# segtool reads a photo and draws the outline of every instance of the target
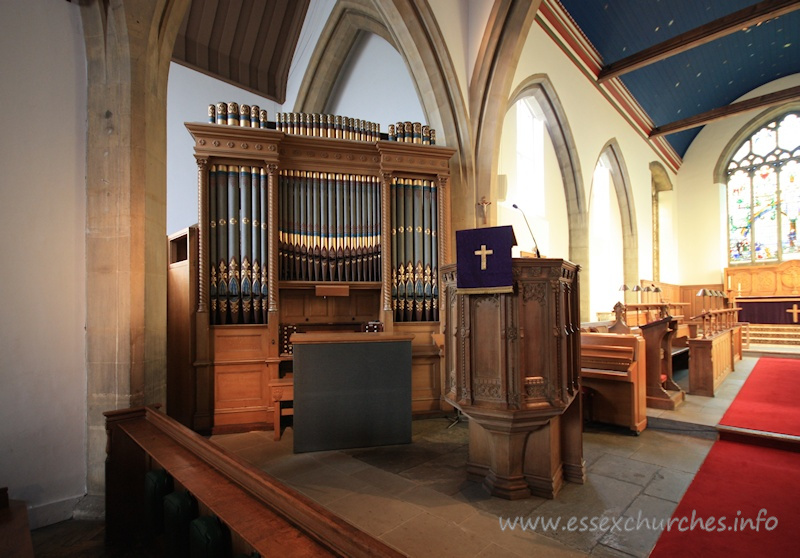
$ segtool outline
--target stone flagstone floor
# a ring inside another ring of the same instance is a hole
[[[670,517],[717,436],[713,429],[758,359],[747,356],[727,379],[717,398],[687,396],[687,402],[674,412],[647,410],[651,426],[637,437],[622,429],[590,424],[584,434],[584,454],[587,466],[587,482],[583,485],[567,483],[554,501],[535,497],[513,502],[489,496],[480,484],[468,480],[465,469],[468,447],[467,423],[463,422],[452,428],[444,417],[413,422],[413,443],[406,445],[297,454],[292,453],[292,428],[287,427],[280,442],[273,442],[271,431],[214,436],[212,440],[327,507],[350,522],[412,557],[575,556],[648,556],[661,532],[652,524]],[[506,523],[517,520],[514,530]],[[625,529],[638,524],[639,529]]]
[[[584,455],[587,466],[587,481],[585,485],[566,484],[556,499],[531,498],[512,502],[489,496],[478,483],[467,480],[465,469],[468,447],[467,425],[464,421],[452,428],[444,417],[413,422],[413,442],[407,445],[299,454],[292,453],[292,427],[287,427],[280,442],[273,441],[272,431],[214,436],[212,440],[312,498],[365,531],[369,532],[412,557],[438,557],[607,556],[648,556],[661,532],[642,522],[669,518],[717,437],[712,427],[718,422],[761,355],[800,357],[800,347],[793,348],[795,355],[773,355],[768,347],[761,353],[757,349],[748,351],[714,398],[691,396],[676,412],[648,409],[649,427],[637,437],[619,428],[588,425],[584,435]],[[32,532],[36,556],[135,556],[135,548],[116,553],[102,547],[102,522],[72,520]],[[502,521],[518,521],[516,528],[502,527]],[[685,372],[675,372],[679,383],[686,381]],[[639,529],[625,530],[626,525],[641,524]],[[604,517],[609,523],[593,530]],[[567,528],[571,517],[577,528]]]

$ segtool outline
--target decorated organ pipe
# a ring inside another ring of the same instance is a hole
[[[241,257],[239,246],[240,235],[239,224],[240,215],[239,210],[239,201],[238,166],[229,166],[227,178],[228,190],[227,204],[228,242],[228,284],[227,288],[228,302],[228,309],[232,323],[239,323],[240,313],[240,295],[239,276]],[[229,115],[234,113],[229,109]]]
[[[209,168],[209,208],[210,322],[217,325],[232,324],[254,324],[267,323],[267,269],[265,264],[268,252],[267,235],[268,228],[267,203],[267,177],[265,169],[260,167],[218,164]]]
[[[314,281],[377,282],[381,281],[380,210],[380,186],[377,177],[357,174],[297,171],[283,169],[280,173],[279,183],[280,201],[279,227],[280,235],[280,276],[282,280],[297,281]]]
[[[438,188],[442,181],[433,177],[429,167],[408,170],[410,177],[398,168],[381,169],[382,181],[363,165],[349,173],[337,162],[335,172],[298,157],[297,166],[282,168],[275,162],[274,146],[264,149],[270,142],[293,142],[293,134],[375,143],[376,152],[403,152],[403,146],[387,147],[381,139],[410,144],[409,149],[435,144],[435,130],[416,122],[398,121],[388,127],[389,133],[381,136],[378,124],[342,116],[300,113],[277,113],[273,122],[268,121],[267,111],[252,103],[219,102],[208,106],[208,123],[240,130],[243,141],[217,140],[229,134],[223,130],[197,144],[215,153],[206,169],[207,212],[201,213],[206,232],[209,322],[214,325],[267,323],[269,311],[276,311],[277,281],[386,283],[385,308],[391,306],[394,322],[439,321],[438,263],[445,245],[440,246],[437,233],[447,217],[440,206]],[[389,252],[382,251],[382,214],[386,229]],[[384,272],[381,258],[389,258]],[[384,158],[393,167],[395,157]],[[437,148],[434,159],[443,151]]]
[[[419,122],[401,121],[388,125],[388,134],[381,134],[379,123],[337,115],[309,113],[276,113],[274,122],[268,122],[268,113],[257,105],[240,104],[235,102],[219,102],[208,106],[208,122],[224,125],[259,128],[273,128],[288,134],[335,138],[371,142],[383,139],[394,141],[427,145],[435,145],[435,130]]]
[[[391,214],[392,254],[392,306],[395,321],[437,321],[439,317],[437,276],[438,272],[438,255],[436,231],[438,224],[437,188],[434,181],[393,177],[390,198],[394,206]]]
[[[252,212],[252,191],[251,168],[243,166],[240,169],[239,185],[240,195],[240,212],[239,225],[241,250],[240,277],[241,321],[245,323],[252,323],[252,303],[253,299],[252,286],[252,247],[253,243],[251,218]],[[249,107],[245,106],[241,113],[243,118],[247,114],[249,123]]]

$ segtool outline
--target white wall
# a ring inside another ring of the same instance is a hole
[[[235,102],[239,104],[257,105],[268,112],[268,119],[274,122],[276,113],[283,110],[275,102],[242,89],[210,77],[175,63],[171,63],[168,82],[167,101],[167,229],[166,234],[174,233],[198,222],[198,183],[197,166],[194,157],[194,141],[185,126],[185,122],[208,122],[208,105],[220,102]]]
[[[708,124],[701,130],[688,149],[677,178],[676,196],[680,209],[676,216],[679,250],[680,284],[722,283],[722,269],[727,266],[727,245],[726,210],[724,206],[724,183],[714,184],[714,170],[726,146],[740,130],[765,111],[755,110]],[[754,90],[737,100],[741,100],[800,85],[800,74],[795,74],[772,82]]]
[[[388,125],[398,121],[427,122],[407,67],[399,53],[382,38],[371,33],[364,32],[359,37],[349,55],[342,72],[338,78],[325,109],[326,113],[357,118],[379,123],[384,134],[388,131]]]
[[[295,112],[294,107],[301,84],[322,31],[328,20],[337,0],[310,0],[309,5],[290,67],[287,79],[286,96],[282,111],[287,112]]]
[[[615,140],[628,173],[633,200],[638,238],[638,278],[652,279],[652,243],[651,178],[649,163],[660,158],[646,140],[641,137],[575,65],[535,22],[524,46],[511,90],[515,90],[525,79],[541,73],[548,77],[568,118],[566,124],[571,131],[576,150],[574,160],[578,163],[583,182],[582,186],[587,203],[594,168],[604,148],[611,140]],[[603,273],[603,269],[594,268],[589,273]],[[582,282],[591,281],[591,276],[582,278]]]
[[[439,28],[446,43],[461,90],[466,94],[474,69],[483,34],[490,16],[493,0],[427,0],[437,20]]]
[[[518,257],[521,251],[534,252],[534,245],[528,225],[535,236],[535,240],[542,256],[547,257],[569,259],[569,228],[562,176],[553,144],[545,127],[543,160],[544,172],[544,207],[530,207],[520,200],[526,198],[522,192],[528,186],[529,178],[517,176],[516,159],[516,113],[519,103],[515,103],[507,112],[504,119],[499,156],[498,172],[506,182],[506,191],[497,193],[498,199],[492,201],[497,208],[490,207],[487,211],[492,211],[496,218],[497,225],[512,225],[519,245],[512,250],[513,257]],[[525,214],[513,208],[514,203],[518,204]]]
[[[86,85],[85,53],[78,5],[50,0],[3,0],[3,15],[0,25],[0,95],[6,107],[0,138],[0,168],[4,169],[0,192],[0,295],[2,310],[0,336],[0,486],[9,486],[9,497],[29,503],[31,528],[69,518],[76,501],[86,493],[86,384],[85,354],[86,272],[85,265]]]

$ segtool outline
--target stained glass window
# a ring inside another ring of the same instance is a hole
[[[729,263],[734,264],[739,263],[772,262],[800,258],[800,244],[797,238],[797,222],[800,211],[800,113],[787,113],[761,128],[741,145],[729,163],[727,191]]]

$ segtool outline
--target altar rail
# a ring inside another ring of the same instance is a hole
[[[108,543],[123,543],[145,535],[148,526],[145,498],[145,480],[148,470],[163,469],[172,478],[175,488],[188,491],[196,501],[199,515],[214,515],[230,532],[230,554],[258,552],[261,556],[304,557],[321,556],[398,557],[402,554],[336,516],[308,498],[186,428],[152,407],[105,412],[108,438],[106,468],[106,535]]]

